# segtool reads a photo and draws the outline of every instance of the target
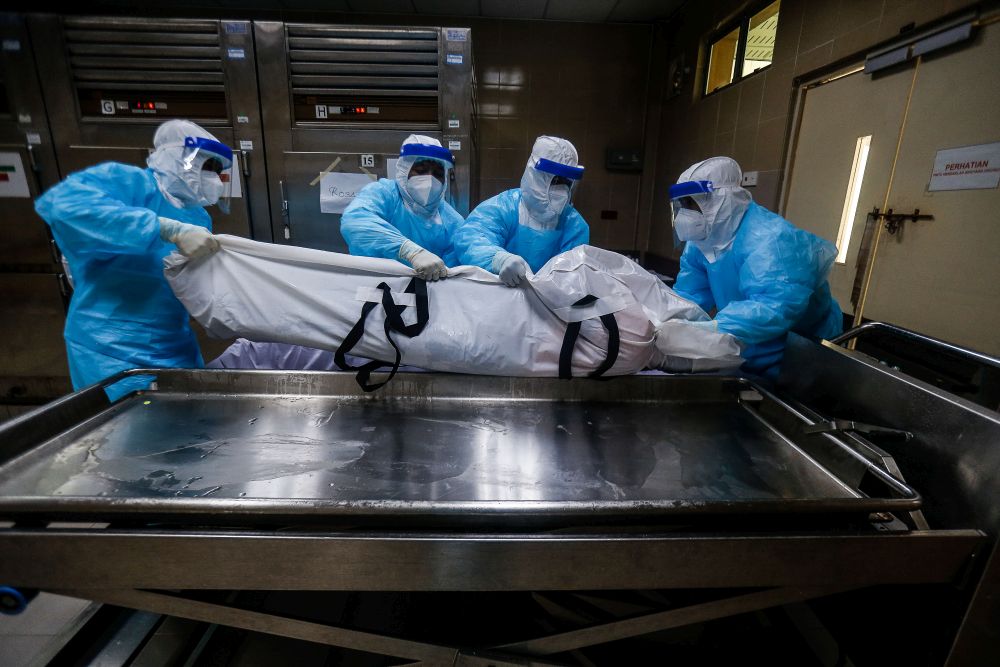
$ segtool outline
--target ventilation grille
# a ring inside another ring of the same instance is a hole
[[[216,21],[143,20],[95,18],[65,18],[64,26],[73,79],[77,89],[192,92],[197,91],[224,91],[224,84],[218,25]]]
[[[377,95],[387,97],[436,97],[438,90],[438,31],[433,29],[375,28],[348,28],[290,24],[286,26],[289,52],[290,77],[293,94],[306,95]]]

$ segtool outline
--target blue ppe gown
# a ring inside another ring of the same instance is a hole
[[[815,340],[833,338],[842,332],[843,320],[841,309],[831,294],[827,278],[836,254],[836,248],[829,242],[796,227],[778,215],[752,202],[741,220],[732,245],[711,264],[693,242],[686,245],[680,260],[681,267],[674,289],[678,294],[695,302],[707,311],[717,308],[715,319],[721,332],[732,334],[745,343],[743,371],[776,378],[785,349],[787,333],[791,331]]]
[[[152,170],[107,161],[71,175],[37,199],[34,208],[50,227],[55,240],[67,260],[74,280],[74,289],[64,330],[73,389],[80,389],[126,369],[141,367],[169,367],[190,368],[204,365],[186,310],[173,294],[163,274],[163,258],[176,248],[160,239],[158,217],[165,217],[211,229],[211,218],[204,208],[179,209],[170,204],[159,191]],[[137,377],[120,382],[106,389],[111,401],[149,385],[150,377]]]
[[[438,207],[438,217],[426,218],[410,210],[404,202],[395,180],[381,179],[364,187],[347,207],[341,218],[341,232],[348,244],[349,251],[352,255],[384,258],[400,261],[399,250],[404,241],[409,240],[441,258],[448,267],[458,266],[458,258],[454,250],[452,239],[455,231],[463,222],[463,218],[450,204],[442,200]]]
[[[455,246],[462,263],[481,267],[494,273],[493,259],[498,251],[503,250],[521,256],[529,265],[533,272],[537,272],[550,259],[556,255],[589,242],[589,226],[581,215],[570,204],[564,208],[554,229],[543,231],[519,224],[520,189],[516,188],[505,191],[478,205],[455,235]]]

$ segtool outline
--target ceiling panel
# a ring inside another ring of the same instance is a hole
[[[650,21],[669,18],[685,0],[618,0],[617,4],[608,17],[608,21]]]
[[[513,19],[542,19],[562,21],[601,22],[649,22],[669,18],[685,0],[208,0],[218,7],[266,10],[282,9],[303,11],[324,10],[337,12],[413,14],[475,18],[479,17]],[[175,4],[187,7],[206,7],[206,0],[174,0]]]
[[[278,9],[288,9],[313,11],[317,10],[341,12],[349,12],[351,8],[346,0],[296,0],[277,3],[266,0],[254,0],[249,2],[245,0],[220,0],[219,4],[224,7],[232,7],[238,9],[273,10]]]
[[[604,22],[615,4],[615,0],[549,0],[545,14],[545,18],[551,20]]]
[[[348,3],[354,12],[365,13],[398,13],[411,14],[415,12],[411,0],[348,0]],[[285,4],[292,4],[290,1]]]
[[[479,0],[412,0],[418,14],[475,17],[479,15]]]
[[[506,18],[539,19],[543,18],[546,4],[546,0],[481,0],[482,15],[486,17]]]

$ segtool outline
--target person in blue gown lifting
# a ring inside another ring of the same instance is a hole
[[[499,275],[505,284],[512,287],[519,285],[529,271],[536,272],[550,259],[558,254],[589,242],[589,225],[570,202],[584,171],[578,164],[577,151],[569,141],[557,137],[541,136],[536,141],[522,177],[520,188],[505,191],[478,205],[455,235],[455,245],[462,263],[481,267]]]
[[[175,249],[192,259],[208,255],[219,248],[211,230],[211,219],[204,207],[215,205],[228,211],[232,151],[204,129],[188,120],[169,120],[157,129],[146,169],[108,161],[72,174],[35,200],[36,211],[46,221],[73,274],[74,288],[64,331],[73,388],[81,389],[126,369],[141,367],[202,367],[203,361],[185,309],[174,296],[163,275],[163,258]],[[106,390],[112,400],[149,384],[149,378],[138,377],[119,382]]]
[[[411,134],[403,143],[393,179],[382,179],[365,186],[348,206],[341,218],[341,231],[352,255],[393,259],[409,264],[422,279],[434,281],[447,276],[447,268],[458,265],[458,259],[454,252],[452,238],[455,231],[463,222],[463,218],[446,200],[449,176],[454,164],[454,156],[434,138]]]
[[[791,331],[813,339],[831,339],[843,331],[842,311],[832,296],[827,278],[837,252],[833,244],[796,227],[780,216],[753,202],[750,193],[741,187],[742,173],[739,165],[729,157],[715,157],[698,163],[685,170],[669,191],[675,236],[686,245],[680,259],[680,270],[674,287],[678,294],[693,301],[707,311],[717,311],[713,320],[693,323],[733,335],[745,344],[743,370],[768,377],[776,377],[783,356],[787,334]]]

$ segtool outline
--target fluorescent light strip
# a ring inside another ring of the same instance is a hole
[[[869,152],[872,134],[858,138],[843,210],[837,240],[838,253],[836,259],[836,263],[845,265],[852,233]]]

